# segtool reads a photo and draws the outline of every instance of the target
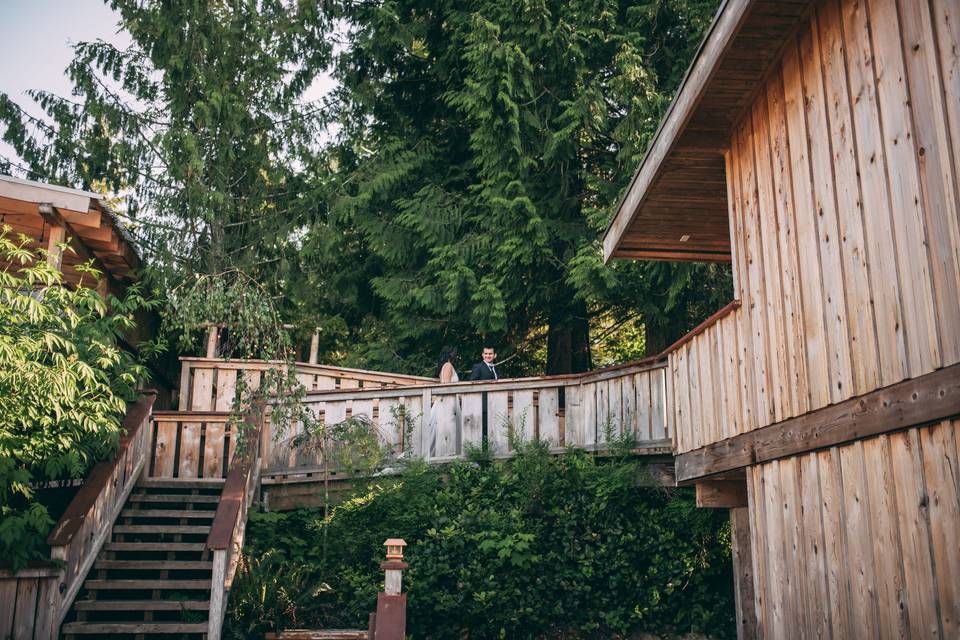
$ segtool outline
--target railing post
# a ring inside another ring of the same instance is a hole
[[[387,548],[386,561],[380,565],[385,571],[385,591],[378,594],[375,622],[374,640],[404,640],[405,636],[406,608],[406,594],[402,594],[402,571],[410,566],[403,560],[403,548],[407,545],[403,539],[387,539],[384,544]]]
[[[206,358],[215,358],[216,356],[217,347],[219,332],[219,326],[215,324],[209,325],[206,346]]]
[[[221,629],[224,617],[225,593],[225,584],[227,565],[227,557],[228,549],[218,549],[213,552],[210,600],[209,608],[207,640],[219,640],[221,636]]]
[[[309,364],[318,364],[319,336],[319,329],[312,334],[308,360]]]

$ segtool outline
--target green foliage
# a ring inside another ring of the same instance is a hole
[[[241,638],[248,630],[294,626],[292,615],[253,608],[247,601],[249,585],[263,584],[306,571],[311,585],[325,583],[330,590],[297,608],[296,625],[362,628],[382,586],[383,541],[389,537],[404,537],[411,567],[403,576],[408,599],[408,634],[413,638],[622,638],[637,632],[670,633],[702,631],[719,638],[735,636],[728,524],[722,512],[695,509],[693,496],[685,490],[667,491],[647,486],[643,462],[624,459],[603,462],[579,450],[551,457],[541,443],[528,443],[514,461],[458,462],[445,469],[430,468],[421,461],[411,462],[397,481],[384,481],[336,507],[326,519],[312,511],[254,515],[249,523],[247,554],[253,558],[269,553],[274,563],[258,575],[243,574],[235,584],[227,616],[229,637]],[[330,540],[325,555],[317,546],[322,533]]]
[[[352,305],[321,298],[313,301],[318,314],[345,319],[337,330],[362,347],[353,356],[385,366],[433,372],[433,359],[443,343],[457,343],[464,354],[477,353],[484,336],[500,342],[502,356],[516,354],[510,373],[580,371],[591,367],[589,337],[606,331],[598,318],[619,319],[639,309],[642,322],[653,329],[640,346],[625,351],[653,353],[730,299],[729,271],[712,265],[602,264],[598,241],[716,7],[716,0],[660,0],[638,3],[625,0],[537,0],[520,4],[495,0],[470,2],[402,0],[388,3],[344,3],[340,10],[352,26],[337,64],[342,128],[338,146],[331,149],[335,201],[304,241],[302,287],[313,288],[315,268],[326,282],[334,271]]]
[[[111,455],[119,439],[126,400],[132,399],[137,385],[147,376],[144,366],[117,344],[125,332],[133,327],[135,311],[155,305],[143,298],[137,285],[131,286],[123,300],[111,296],[105,301],[93,290],[99,273],[87,264],[76,267],[87,278],[76,288],[63,284],[61,273],[46,262],[46,253],[30,251],[28,238],[12,239],[7,226],[0,230],[0,263],[10,265],[0,272],[0,506],[0,556],[20,567],[26,560],[43,557],[43,541],[53,522],[45,506],[36,500],[35,487],[46,482],[83,477],[92,464]],[[152,345],[141,345],[147,353]]]

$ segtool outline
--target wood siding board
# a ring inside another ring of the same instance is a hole
[[[180,422],[180,440],[178,474],[178,478],[197,478],[200,470],[199,467],[201,427],[201,422]]]
[[[874,539],[871,525],[872,513],[866,484],[873,481],[873,477],[868,478],[862,443],[858,442],[838,448],[843,481],[843,504],[836,507],[842,509],[845,528],[845,538],[848,542],[846,550],[846,570],[849,577],[851,616],[859,636],[867,638],[880,637],[879,617],[875,571],[872,545],[866,542]]]
[[[748,483],[748,505],[750,516],[751,546],[754,552],[752,560],[755,579],[754,587],[755,597],[755,614],[758,630],[757,638],[763,638],[772,637],[770,627],[769,613],[767,605],[769,597],[768,590],[769,586],[768,555],[767,541],[765,536],[766,528],[764,487],[762,482],[763,472],[763,465],[757,465],[746,469],[746,475]]]
[[[465,393],[460,396],[461,400],[461,406],[463,435],[462,437],[464,446],[469,445],[479,448],[482,444],[482,393]]]
[[[458,437],[457,410],[460,401],[456,395],[440,395],[434,397],[434,402],[431,413],[435,428],[434,448],[431,455],[442,457],[458,455],[457,446]]]
[[[582,409],[584,413],[584,446],[597,444],[599,434],[597,428],[596,383],[589,383],[581,385],[581,399]]]
[[[585,437],[584,430],[585,426],[584,421],[584,413],[582,399],[582,390],[580,384],[566,385],[564,394],[565,400],[565,424],[564,428],[565,444],[579,447],[583,446]]]
[[[12,632],[16,607],[16,596],[18,580],[15,578],[4,578],[0,580],[0,604],[4,605],[0,607],[0,638],[6,639],[12,637]]]
[[[960,4],[953,0],[930,0],[930,6],[935,32],[935,40],[938,46],[940,73],[942,85],[944,107],[949,128],[949,137],[941,142],[952,155],[951,159],[954,184],[954,193],[960,192]],[[952,240],[955,263],[960,264],[960,235],[954,228]],[[956,353],[957,346],[944,344],[945,354]],[[951,364],[956,361],[945,355],[944,364]]]
[[[861,188],[862,214],[869,224],[864,224],[866,262],[868,266],[870,299],[876,328],[879,364],[879,386],[885,386],[902,380],[907,372],[906,350],[901,303],[901,280],[895,255],[892,215],[886,180],[887,162],[884,149],[874,71],[874,63],[866,4],[861,0],[842,0],[843,40],[847,63],[847,71],[858,172]]]
[[[668,371],[665,367],[648,373],[648,378],[650,389],[650,431],[652,439],[671,438],[674,430],[670,428],[674,407],[674,401],[671,395],[672,389],[668,389]],[[668,399],[671,404],[667,405]]]
[[[843,291],[849,341],[852,386],[849,396],[879,387],[879,367],[875,326],[870,299],[870,282],[864,238],[862,200],[858,171],[857,152],[854,142],[855,128],[851,113],[851,101],[847,75],[847,65],[838,0],[830,0],[818,5],[821,54],[834,175],[838,233],[836,243],[840,251],[844,284]]]
[[[621,380],[621,403],[623,414],[624,434],[629,434],[635,438],[639,438],[637,396],[636,383],[638,378],[648,375],[645,373],[640,374],[630,375],[624,376]]]
[[[202,478],[216,478],[225,477],[224,470],[225,452],[225,423],[219,422],[209,422],[205,423],[204,456],[202,471]]]
[[[233,401],[236,394],[237,369],[219,369],[217,377],[217,390],[214,410],[219,411],[231,411],[233,407]]]
[[[788,637],[793,628],[789,617],[791,609],[789,581],[791,577],[787,568],[784,529],[784,503],[780,478],[780,460],[762,465],[765,500],[765,514],[769,579],[769,599],[767,605],[770,609],[771,627],[771,637],[780,638]]]
[[[508,407],[508,391],[487,393],[488,415],[488,441],[490,450],[495,453],[505,453],[508,449],[508,424],[509,420]]]
[[[551,447],[560,447],[559,395],[559,390],[556,388],[542,389],[539,393],[538,414],[539,438]]]
[[[612,433],[613,437],[619,437],[623,432],[623,423],[622,390],[622,378],[612,378],[606,382],[607,388],[607,395],[609,407],[609,411],[612,421]]]
[[[737,300],[743,300],[743,289],[740,278],[742,257],[738,248],[738,232],[736,224],[737,218],[736,193],[734,182],[731,151],[727,148],[723,153],[724,162],[728,213],[727,218],[731,248],[731,267],[733,298]]]
[[[909,616],[910,637],[944,637],[937,611],[938,596],[932,556],[930,552],[930,531],[928,501],[924,485],[919,436],[915,428],[907,431],[890,435],[890,439],[893,473],[896,489],[897,511],[901,534],[900,538]]]
[[[851,623],[849,586],[845,569],[845,547],[843,513],[843,488],[840,464],[835,447],[817,454],[820,473],[821,516],[823,520],[825,552],[827,561],[827,581],[831,615],[832,635],[836,638],[848,638],[854,636],[854,628]]]
[[[153,476],[169,478],[174,477],[176,447],[177,434],[179,427],[178,422],[162,421],[156,421],[156,439]]]
[[[513,392],[512,420],[513,428],[523,442],[531,442],[537,434],[535,429],[536,425],[534,401],[534,390],[517,390]]]
[[[32,640],[34,625],[37,614],[38,578],[17,580],[17,589],[16,608],[14,616],[13,635],[13,640]]]
[[[900,44],[900,25],[895,4],[889,0],[865,0],[868,10],[873,57],[887,168],[888,195],[895,220],[894,228],[897,264],[903,286],[901,290],[909,377],[915,377],[939,367],[941,360],[938,344],[929,261],[925,245],[925,231],[916,158],[911,142],[913,135],[905,69]]]
[[[696,360],[691,357],[691,344],[689,343],[682,348],[682,356],[680,374],[680,380],[684,387],[684,396],[681,400],[683,412],[686,417],[686,438],[687,448],[692,449],[699,448],[700,444],[698,436],[701,423],[696,414],[701,405],[698,390],[698,378],[696,372]]]
[[[190,408],[193,411],[209,411],[213,409],[213,383],[214,369],[206,367],[202,368],[194,368],[193,385]]]
[[[824,320],[822,278],[819,266],[819,248],[812,191],[807,128],[801,74],[799,49],[792,42],[786,47],[783,59],[784,104],[786,113],[789,152],[792,181],[797,250],[799,258],[799,279],[801,289],[807,377],[807,388],[810,395],[809,408],[814,409],[827,405],[830,401],[828,350]]]
[[[738,135],[740,139],[740,163],[741,199],[743,203],[745,249],[746,253],[748,294],[745,318],[749,317],[750,366],[753,370],[753,396],[757,426],[768,424],[774,420],[774,414],[768,367],[768,343],[766,325],[766,309],[763,279],[763,262],[760,244],[759,199],[756,177],[756,166],[753,151],[753,138],[752,121],[748,118],[740,129]]]
[[[654,439],[651,421],[651,414],[652,410],[651,401],[651,379],[661,374],[662,370],[658,370],[650,372],[643,372],[636,375],[635,385],[636,427],[636,437],[639,439]]]
[[[423,422],[423,408],[421,395],[416,395],[412,396],[404,396],[401,401],[412,424],[409,434],[405,434],[406,441],[403,446],[406,453],[408,444],[411,455],[418,456],[423,456],[422,440]]]
[[[904,588],[902,560],[894,483],[892,474],[890,448],[888,436],[883,435],[863,441],[865,464],[871,471],[871,480],[867,485],[872,521],[871,528],[875,570],[877,577],[877,596],[880,628],[892,637],[909,638],[909,628],[906,595]]]
[[[818,456],[814,453],[799,456],[799,473],[800,495],[802,502],[802,536],[803,546],[801,554],[804,564],[806,601],[809,607],[810,614],[807,630],[807,636],[813,638],[829,637],[831,626],[831,609],[829,597],[827,562],[822,514]]]
[[[941,353],[945,361],[951,363],[960,360],[960,245],[958,210],[960,204],[954,181],[950,131],[945,110],[937,43],[928,2],[899,1],[903,49],[909,87],[910,110],[913,115],[913,143],[922,195],[928,255],[934,292],[933,301],[936,314]]]
[[[799,262],[796,243],[796,230],[793,195],[782,70],[778,69],[771,77],[767,86],[767,103],[770,125],[771,168],[775,198],[775,209],[773,213],[777,220],[777,249],[780,259],[784,336],[789,393],[790,415],[799,415],[809,410],[809,395],[807,389],[807,382],[803,315],[799,277]]]
[[[398,408],[402,406],[399,400],[395,398],[385,398],[380,401],[379,406],[378,424],[377,428],[380,442],[396,451],[401,449],[403,425],[403,420]]]
[[[696,362],[700,392],[699,400],[701,419],[699,446],[717,441],[715,434],[716,417],[713,399],[713,385],[710,376],[711,369],[709,360],[711,348],[709,337],[710,329],[708,328],[696,342],[696,346],[691,352],[696,354]]]
[[[811,18],[811,28],[801,31],[800,43],[803,90],[809,138],[808,143],[814,199],[814,214],[822,282],[830,380],[831,402],[838,402],[851,396],[854,392],[850,351],[850,336],[845,305],[844,267],[840,251],[841,240],[839,231],[835,189],[837,181],[834,173],[832,144],[829,138],[830,122],[826,101],[818,22]]]
[[[919,430],[926,490],[929,500],[929,512],[932,553],[937,575],[941,623],[945,638],[960,637],[960,534],[960,466],[956,438],[957,421],[948,420],[936,425]]]
[[[754,149],[755,168],[758,193],[758,236],[763,268],[762,279],[766,322],[768,373],[774,421],[778,421],[794,414],[790,398],[789,384],[790,378],[787,363],[784,319],[787,315],[784,306],[781,277],[782,273],[777,215],[774,192],[773,173],[770,144],[770,117],[765,92],[760,92],[754,101],[753,109]]]

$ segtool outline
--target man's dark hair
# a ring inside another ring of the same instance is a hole
[[[496,347],[490,344],[486,344],[486,343],[482,346],[482,350],[490,349],[491,350],[496,351]]]

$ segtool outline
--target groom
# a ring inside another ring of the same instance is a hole
[[[498,380],[499,376],[495,368],[494,361],[496,358],[496,352],[494,347],[490,346],[484,346],[482,352],[483,362],[476,363],[473,367],[469,378],[471,381],[482,380]]]

